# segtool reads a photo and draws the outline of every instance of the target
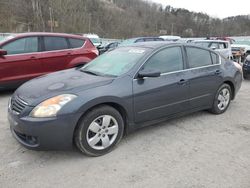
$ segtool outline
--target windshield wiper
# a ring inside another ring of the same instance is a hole
[[[99,76],[97,73],[90,71],[82,69],[80,71],[85,73],[90,74],[97,76]]]

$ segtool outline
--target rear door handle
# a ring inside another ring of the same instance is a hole
[[[35,59],[36,57],[35,56],[31,56],[30,59]]]
[[[185,85],[188,81],[189,80],[181,79],[178,83],[178,85]]]

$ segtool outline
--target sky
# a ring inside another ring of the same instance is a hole
[[[190,11],[201,12],[205,13],[213,17],[221,18],[221,19],[226,17],[240,15],[246,15],[250,14],[250,0],[228,1],[230,0],[179,0],[150,0],[154,2],[163,4],[164,6],[169,5],[175,8],[184,8],[190,10]]]

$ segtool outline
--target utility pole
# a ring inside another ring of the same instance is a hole
[[[174,35],[174,23],[172,23],[171,28],[171,35]]]
[[[53,23],[54,25],[53,21],[52,14],[52,9],[53,8],[49,7],[50,18],[50,22],[51,32],[53,32]]]
[[[89,26],[88,30],[89,28],[89,34],[91,31],[91,23],[92,15],[93,14],[89,13]]]

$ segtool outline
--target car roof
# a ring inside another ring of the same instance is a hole
[[[142,39],[146,39],[157,38],[158,40],[158,38],[162,39],[160,37],[156,37],[152,36],[153,37],[138,37],[126,39],[127,40],[133,40]]]
[[[117,48],[121,48],[135,47],[142,48],[148,48],[153,50],[158,49],[163,47],[174,46],[185,46],[199,48],[212,52],[219,54],[217,52],[208,48],[198,46],[194,44],[190,43],[177,42],[169,41],[157,41],[159,42],[154,41],[152,42],[140,42],[131,44],[126,46],[121,46]]]
[[[208,40],[204,39],[206,40],[196,40],[192,41],[195,43],[196,42],[219,42],[217,43],[222,42],[228,43],[230,41],[220,40]]]
[[[60,33],[41,32],[30,32],[28,33],[21,33],[15,34],[15,37],[19,37],[18,38],[22,37],[37,36],[55,36],[66,37],[86,39],[87,38],[79,35],[72,34]]]
[[[159,48],[166,46],[177,45],[185,45],[198,47],[195,45],[189,45],[185,43],[178,42],[166,41],[151,41],[149,42],[141,42],[130,44],[126,46],[119,46],[122,47],[131,47],[146,48],[156,49]]]

